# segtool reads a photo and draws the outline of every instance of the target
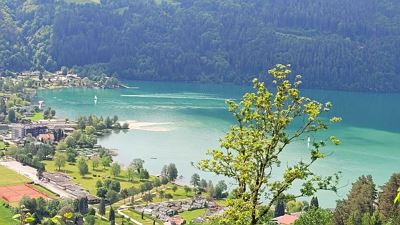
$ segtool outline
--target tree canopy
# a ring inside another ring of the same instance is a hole
[[[399,57],[400,35],[400,3],[396,0],[377,1],[373,0],[313,0],[295,1],[255,0],[251,1],[231,0],[174,0],[168,1],[138,0],[134,1],[122,0],[103,0],[98,4],[71,4],[64,1],[45,0],[15,1],[4,1],[0,1],[0,71],[21,71],[30,69],[54,71],[62,66],[73,68],[83,75],[100,74],[115,74],[125,79],[199,81],[248,83],[253,76],[278,63],[293,64],[296,70],[306,74],[304,87],[355,90],[393,91],[400,90],[400,65],[396,62]]]

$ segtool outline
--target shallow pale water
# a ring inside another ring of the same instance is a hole
[[[226,112],[224,99],[239,99],[248,88],[231,85],[218,85],[154,82],[129,82],[129,85],[137,88],[108,90],[94,89],[71,89],[47,90],[38,92],[38,98],[56,110],[59,117],[75,118],[81,115],[95,114],[105,116],[118,115],[120,120],[134,120],[142,122],[162,123],[154,126],[154,130],[168,130],[163,132],[135,130],[113,134],[103,138],[99,141],[101,145],[119,150],[117,160],[126,166],[133,158],[141,158],[146,161],[145,165],[151,173],[158,174],[164,164],[173,162],[177,165],[179,173],[188,179],[197,170],[190,164],[205,157],[206,150],[218,146],[218,140],[230,126],[232,122],[230,114]],[[378,185],[382,185],[393,172],[399,172],[400,152],[400,94],[382,94],[308,90],[303,93],[320,101],[330,101],[335,105],[331,115],[340,115],[343,119],[343,123],[332,128],[327,135],[334,134],[340,138],[343,144],[338,147],[330,147],[325,150],[332,154],[314,167],[322,174],[327,175],[337,171],[342,171],[341,188],[338,195],[326,192],[319,193],[320,204],[326,207],[334,207],[336,199],[343,198],[356,178],[363,174],[371,174]],[[291,161],[308,158],[306,143],[300,141],[290,146],[284,154],[283,165]],[[200,173],[204,178],[216,180],[221,179],[212,174]],[[99,99],[94,105],[94,95]]]

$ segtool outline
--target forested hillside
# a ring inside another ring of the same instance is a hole
[[[0,0],[0,70],[20,71],[29,69],[56,70],[62,66],[75,67],[84,72],[96,70],[117,74],[120,78],[154,80],[172,80],[246,83],[253,77],[276,63],[290,63],[296,72],[306,75],[303,79],[309,88],[323,88],[349,90],[400,91],[400,66],[398,62],[400,58],[400,1],[396,0],[239,0],[103,0],[99,3],[77,4],[53,0]]]

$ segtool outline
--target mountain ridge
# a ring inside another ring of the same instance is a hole
[[[24,0],[8,1],[2,0],[0,4],[0,70],[22,71],[36,69],[54,71],[62,66],[73,67],[85,75],[93,73],[105,73],[114,74],[123,79],[186,81],[248,83],[253,77],[265,75],[265,70],[278,63],[291,64],[295,73],[304,74],[305,88],[391,92],[400,91],[400,66],[397,62],[400,57],[400,3],[393,0],[356,0],[352,1],[340,0],[329,1],[319,0],[255,0],[250,2],[239,0],[179,0],[174,1],[128,0],[104,0],[97,4],[76,4],[52,0]]]

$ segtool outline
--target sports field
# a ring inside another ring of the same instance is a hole
[[[29,182],[30,180],[24,176],[17,173],[3,166],[0,166],[0,187],[6,186],[10,186],[22,184]]]
[[[48,198],[48,196],[40,192],[29,185],[25,184],[21,184],[23,185],[10,186],[6,186],[0,187],[0,197],[5,201],[9,203],[14,203],[18,202],[25,196],[32,198],[35,198],[42,197],[46,199]]]

